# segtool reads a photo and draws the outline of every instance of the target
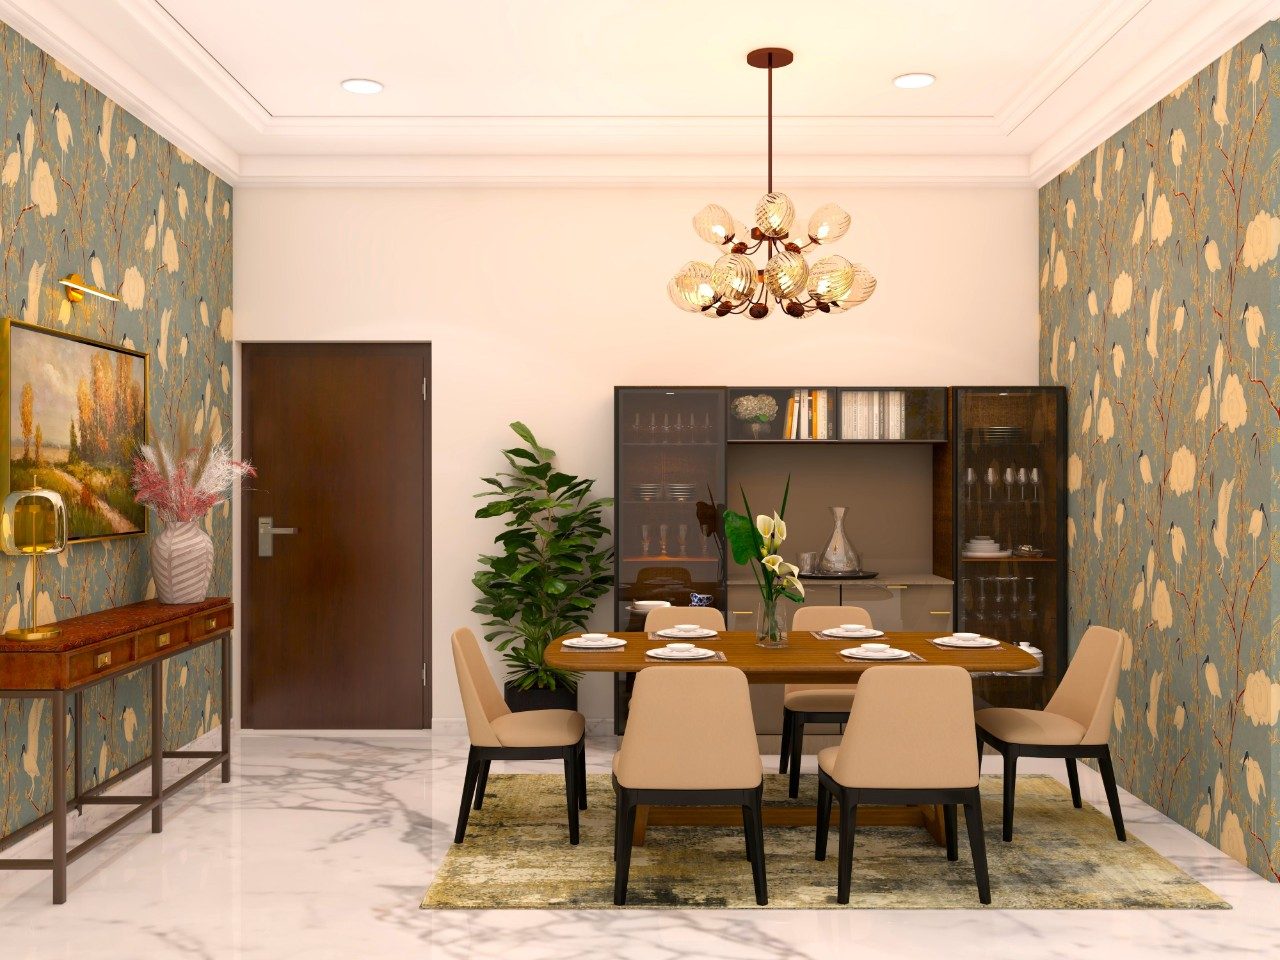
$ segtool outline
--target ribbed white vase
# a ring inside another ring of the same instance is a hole
[[[201,528],[198,521],[165,523],[164,529],[150,542],[150,556],[152,572],[159,602],[170,604],[182,604],[199,602],[205,599],[213,568],[215,548],[210,536]]]

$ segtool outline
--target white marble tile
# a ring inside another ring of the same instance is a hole
[[[701,911],[420,911],[418,903],[451,841],[467,744],[460,737],[436,735],[370,738],[237,736],[234,782],[223,786],[214,775],[168,805],[165,832],[157,837],[139,822],[71,868],[69,903],[51,906],[46,873],[0,873],[0,939],[6,960],[82,956],[101,958],[313,958],[413,957],[486,960],[610,957],[620,960],[764,960],[847,956],[854,945],[863,956],[976,958],[1122,956],[1127,960],[1176,956],[1270,956],[1280,934],[1280,887],[1265,882],[1126,793],[1123,797],[1130,830],[1231,902],[1233,911]],[[614,739],[600,736],[590,742],[590,768],[607,771]],[[1081,769],[1085,799],[1105,807],[1101,786],[1093,772]],[[1025,762],[1023,772],[1063,773],[1059,762]],[[549,764],[506,764],[494,770],[546,770]]]

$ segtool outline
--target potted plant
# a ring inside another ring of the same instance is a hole
[[[501,451],[511,470],[481,479],[492,488],[475,495],[492,500],[476,512],[476,518],[505,518],[505,530],[495,538],[496,553],[479,557],[481,568],[472,579],[481,596],[472,609],[484,617],[485,639],[496,644],[509,670],[504,697],[512,710],[574,707],[579,675],[547,667],[543,654],[557,636],[585,628],[597,600],[609,591],[612,580],[612,548],[599,548],[608,531],[602,512],[613,500],[588,497],[595,481],[563,473],[554,467],[555,452],[540,445],[526,425],[516,421],[510,425],[524,445]]]
[[[796,566],[784,560],[778,552],[786,537],[785,511],[789,494],[789,476],[780,508],[772,517],[763,514],[756,516],[754,524],[750,518],[751,510],[744,489],[742,493],[745,514],[729,511],[724,514],[725,535],[735,562],[751,568],[762,596],[762,605],[757,642],[759,646],[773,648],[787,646],[786,633],[777,601],[784,597],[798,603],[803,601],[804,589]]]
[[[771,425],[778,413],[779,408],[776,399],[767,394],[740,395],[732,402],[732,410],[736,418],[749,424],[752,438],[758,440],[766,438],[770,435]]]

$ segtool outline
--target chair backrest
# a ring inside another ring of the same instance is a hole
[[[1094,625],[1085,632],[1063,678],[1045,709],[1074,720],[1086,729],[1081,744],[1094,745],[1107,742],[1110,735],[1122,653],[1122,639],[1115,629]]]
[[[724,632],[726,628],[724,617],[719,609],[711,607],[670,606],[652,609],[646,614],[645,631],[650,633],[680,624],[690,623],[705,628]]]
[[[860,623],[868,627],[873,627],[873,621],[868,611],[859,606],[833,606],[805,605],[797,608],[793,616],[791,629],[797,631],[819,631],[836,627],[843,623]]]
[[[687,790],[700,789],[751,789],[761,784],[762,769],[745,673],[735,667],[674,665],[646,668],[638,673],[630,703],[626,730],[618,755],[615,773],[621,785],[633,788]]]
[[[511,712],[485,660],[477,639],[469,628],[456,629],[452,635],[453,656],[471,744],[478,746],[500,746],[501,742],[492,729],[492,721]]]
[[[972,682],[966,670],[955,666],[910,666],[878,665],[863,672],[834,768],[834,779],[848,787],[896,789],[929,788],[968,788],[978,785],[979,772],[974,719]]]

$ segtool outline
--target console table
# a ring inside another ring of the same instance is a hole
[[[60,621],[61,635],[47,640],[30,642],[0,638],[0,698],[47,698],[51,705],[51,769],[53,810],[8,839],[12,841],[51,822],[53,839],[51,859],[0,859],[0,870],[49,870],[52,874],[52,900],[56,905],[67,901],[67,866],[145,814],[150,812],[153,834],[163,830],[163,800],[221,764],[223,783],[230,780],[231,654],[230,631],[233,625],[233,605],[228,597],[217,597],[194,604],[166,605],[152,599]],[[145,765],[151,768],[151,785],[149,795],[103,795],[107,782],[82,790],[80,757],[82,737],[80,694],[86,687],[149,666],[151,685],[151,758],[112,779],[117,782]],[[222,639],[222,718],[219,751],[164,750],[162,663],[170,657]],[[96,804],[125,805],[132,809],[69,850],[67,844],[67,808]],[[66,716],[67,696],[75,697],[73,798],[68,802],[66,785],[65,736],[59,734],[59,720]],[[192,757],[205,761],[166,788],[163,781],[163,760]]]

